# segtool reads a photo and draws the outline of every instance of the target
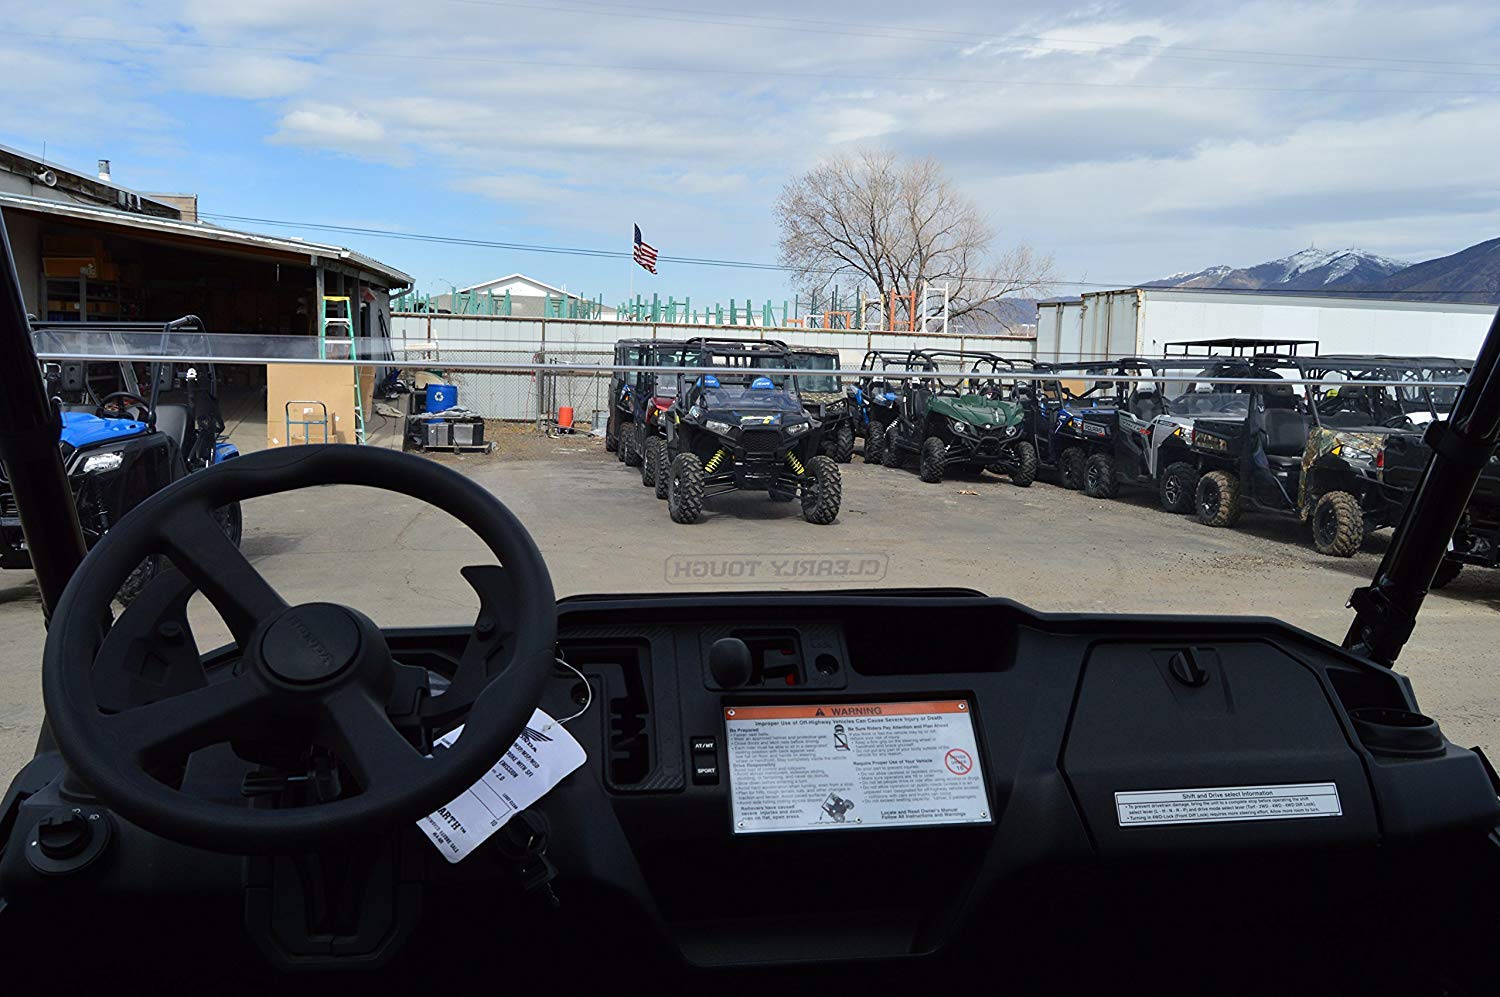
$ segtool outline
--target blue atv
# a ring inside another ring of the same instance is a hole
[[[186,474],[239,456],[238,447],[220,438],[225,426],[218,404],[216,378],[212,366],[186,369],[180,380],[188,402],[157,402],[159,392],[179,385],[173,364],[152,364],[150,390],[142,392],[130,364],[106,365],[70,362],[46,365],[44,373],[52,397],[61,410],[61,450],[85,541],[90,548],[134,506]],[[0,569],[29,569],[32,562],[7,480],[0,479]],[[116,597],[125,605],[135,598],[165,565],[159,555],[142,562],[121,587]],[[238,502],[215,511],[226,534],[238,545],[242,534],[242,516]],[[97,379],[90,378],[90,367],[110,366],[109,387],[121,387],[99,395]]]

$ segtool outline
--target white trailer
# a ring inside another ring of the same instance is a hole
[[[1133,288],[1084,294],[1081,300],[1043,303],[1038,306],[1037,360],[1063,362],[1134,355],[1157,356],[1180,344],[1233,338],[1274,343],[1302,341],[1314,344],[1300,348],[1299,353],[1475,357],[1496,311],[1492,305],[1172,288]]]

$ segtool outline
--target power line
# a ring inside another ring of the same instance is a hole
[[[260,53],[300,59],[322,58],[333,55],[385,60],[398,59],[428,62],[518,66],[575,70],[586,69],[640,73],[736,76],[756,78],[812,79],[839,82],[851,81],[1038,88],[1117,89],[1158,91],[1229,92],[1293,94],[1416,96],[1498,96],[1500,90],[1482,90],[1322,87],[1264,87],[1209,84],[1179,84],[1124,81],[1069,81],[816,72],[695,66],[659,66],[460,55],[451,53],[431,54],[423,52],[340,49],[313,50],[180,40],[153,40],[54,33],[33,33],[9,31],[6,36],[51,41],[97,42],[116,47],[160,47]]]
[[[1022,34],[994,35],[891,25],[877,25],[724,12],[692,11],[681,8],[642,6],[612,9],[617,5],[598,3],[570,7],[505,0],[447,0],[451,3],[473,6],[531,10],[560,15],[587,15],[751,29],[949,45],[973,45],[976,40],[1053,45],[1091,45],[1091,51],[1053,47],[1045,51],[1082,55],[1096,55],[1106,49],[1145,50],[1158,58],[1179,61],[1366,72],[1390,72],[1430,75],[1500,78],[1496,73],[1397,66],[1354,65],[1350,62],[1408,62],[1403,60],[1327,55],[1204,49],[1138,41],[1097,41]],[[1229,56],[1269,56],[1276,60],[1294,59],[1302,61],[1273,61],[1262,58],[1225,58]],[[1451,64],[1478,67],[1500,68],[1500,64]],[[1201,56],[1178,54],[1187,51],[1213,53]],[[640,11],[660,11],[689,16],[644,13]],[[850,26],[871,29],[851,31]],[[931,37],[912,37],[915,32]],[[1329,64],[1336,59],[1344,65]]]
[[[404,241],[504,250],[516,252],[614,259],[626,259],[632,257],[631,251],[543,245],[325,223],[273,219],[199,211],[199,217],[241,223],[305,229]],[[836,270],[806,270],[781,264],[687,256],[659,255],[659,262],[701,267],[836,276],[849,272]],[[1323,288],[1316,291],[1268,289],[1176,288],[1182,290],[1291,296],[1338,296],[1373,297],[1368,290]],[[1100,281],[1048,280],[1048,286],[1107,289],[1124,289],[1147,286],[1139,281],[1101,282]],[[1380,291],[1381,296],[1419,295],[1492,296],[1494,292],[1481,290],[1463,291],[1394,291]],[[969,278],[972,283],[1007,283],[1001,279]]]

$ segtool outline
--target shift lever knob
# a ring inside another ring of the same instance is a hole
[[[743,640],[732,637],[725,637],[714,642],[709,649],[709,668],[715,682],[724,688],[735,688],[746,684],[752,676],[753,666],[751,655],[748,647]]]

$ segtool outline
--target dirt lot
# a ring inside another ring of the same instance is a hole
[[[1317,556],[1292,520],[1248,514],[1237,531],[1215,530],[1157,511],[1152,495],[1129,491],[1113,502],[1100,501],[1041,482],[1023,491],[994,476],[926,486],[912,474],[854,463],[845,467],[844,508],[836,524],[817,528],[802,521],[796,507],[745,493],[711,500],[703,523],[674,525],[660,502],[592,436],[550,438],[506,431],[492,457],[445,455],[435,458],[472,476],[501,497],[532,530],[551,568],[558,593],[737,587],[824,588],[849,581],[777,576],[772,559],[827,565],[839,558],[870,567],[860,584],[967,586],[1050,611],[1188,612],[1275,615],[1337,642],[1348,624],[1347,595],[1371,574],[1386,537],[1377,535],[1353,560]],[[411,500],[360,489],[328,487],[248,503],[244,550],[289,600],[344,600],[388,625],[471,621],[475,600],[455,568],[481,558],[476,541],[444,515]],[[1500,636],[1500,573],[1471,571],[1430,599],[1399,667],[1411,676],[1422,703],[1454,740],[1500,753],[1500,684],[1481,650]],[[43,628],[30,574],[11,572],[0,577],[0,774],[9,776],[31,752],[41,713],[38,677]],[[696,579],[681,566],[724,564],[759,565],[755,579]],[[207,608],[196,609],[194,627],[205,645],[223,630]]]

